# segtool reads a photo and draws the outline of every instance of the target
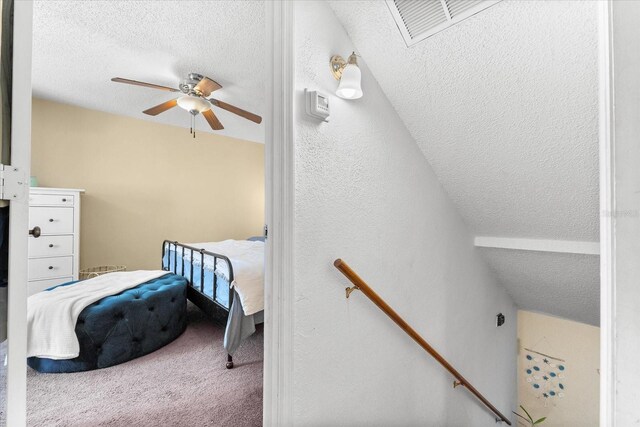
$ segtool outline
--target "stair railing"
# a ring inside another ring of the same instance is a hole
[[[377,306],[407,334],[423,348],[428,353],[456,378],[453,384],[454,388],[458,386],[463,386],[476,397],[489,409],[497,416],[496,421],[504,421],[507,425],[511,425],[510,421],[492,404],[463,376],[442,356],[425,340],[401,317],[344,262],[340,259],[336,259],[333,265],[352,282],[354,286],[350,288],[346,288],[346,297],[349,298],[350,294],[355,290],[360,290]]]

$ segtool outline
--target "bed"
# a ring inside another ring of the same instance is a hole
[[[255,326],[264,322],[264,310],[256,311],[256,304],[264,304],[263,298],[258,294],[257,299],[262,298],[262,301],[247,301],[246,296],[238,286],[234,265],[245,273],[247,261],[235,251],[231,255],[206,249],[217,248],[225,248],[225,243],[231,245],[246,242],[254,242],[253,244],[245,243],[255,251],[262,250],[261,265],[254,261],[253,269],[263,271],[264,245],[264,238],[253,237],[243,241],[231,241],[191,244],[180,243],[176,241],[164,240],[162,247],[162,269],[184,277],[187,281],[187,298],[215,321],[225,325],[224,347],[227,352],[226,368],[230,369],[234,367],[233,356],[243,340],[255,332]],[[259,286],[264,289],[264,279],[261,275]],[[252,309],[247,309],[250,304]]]

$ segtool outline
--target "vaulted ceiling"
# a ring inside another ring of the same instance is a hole
[[[551,1],[510,1],[506,0],[409,48],[405,44],[385,1],[331,1],[332,6],[373,75],[383,89],[473,232],[479,236],[594,242],[598,240],[598,143],[597,6],[595,2]],[[478,248],[520,308],[544,312],[592,324],[599,323],[599,256],[581,253],[573,254],[495,248]]]
[[[38,0],[34,2],[33,87],[35,96],[92,109],[189,128],[189,114],[177,107],[154,118],[143,114],[143,110],[176,97],[174,93],[110,82],[116,76],[174,87],[192,71],[211,77],[224,87],[215,93],[216,98],[264,116],[264,4],[260,1],[47,1]],[[258,125],[219,109],[213,108],[226,129],[218,132],[224,135],[260,142],[264,142],[264,125]],[[212,131],[203,118],[197,117],[198,131]]]
[[[589,1],[504,1],[407,49],[385,2],[377,0],[329,2],[368,66],[379,83],[472,230],[478,236],[520,239],[544,239],[558,241],[598,241],[597,40],[597,4]],[[189,128],[188,114],[177,108],[154,118],[142,114],[142,110],[172,98],[170,93],[113,83],[109,79],[115,75],[174,87],[188,72],[200,72],[223,85],[216,97],[264,116],[264,7],[262,2],[214,1],[159,2],[155,1],[36,1],[34,7],[33,95],[98,110]],[[495,248],[478,248],[519,307],[543,312],[593,324],[599,323],[598,256],[586,254]],[[224,135],[264,142],[264,125],[256,125],[217,108],[216,113],[225,126]],[[198,121],[198,130],[211,131],[203,120]]]

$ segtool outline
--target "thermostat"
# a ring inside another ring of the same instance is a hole
[[[305,89],[306,103],[306,113],[311,116],[326,122],[328,122],[328,118],[330,114],[329,103],[329,99],[326,95],[321,93],[317,91],[310,91],[307,89]]]

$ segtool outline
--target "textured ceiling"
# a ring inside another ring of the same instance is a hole
[[[189,128],[189,114],[177,107],[154,118],[143,114],[142,110],[173,98],[177,94],[145,88],[114,83],[109,78],[117,76],[175,87],[189,72],[199,72],[219,82],[224,88],[214,93],[215,97],[260,115],[264,115],[264,5],[262,1],[36,1],[34,5],[34,21],[33,88],[35,96],[84,107]],[[264,142],[264,125],[258,125],[219,109],[213,108],[226,129],[218,132],[224,135],[260,142]],[[197,130],[211,131],[203,118],[197,117]]]
[[[480,249],[502,283],[509,284],[508,291],[518,305],[529,310],[548,313],[561,317],[599,326],[599,257],[591,255],[565,254],[495,249]]]
[[[409,130],[473,232],[485,236],[598,241],[598,149],[597,2],[543,1],[505,1],[486,10],[409,48],[405,45],[385,3],[376,1],[331,1],[331,6],[345,27],[361,55]],[[585,270],[593,275],[587,278],[580,262],[562,263],[563,255],[546,255],[535,261],[535,256],[502,251],[486,258],[519,306],[575,319],[597,319],[598,293],[588,292],[589,302],[564,310],[542,293],[534,292],[537,282],[542,288],[563,287],[567,290],[587,288],[598,280],[597,268]],[[547,261],[550,271],[565,270],[555,278],[543,273]],[[518,257],[519,265],[508,264],[512,257]],[[540,269],[526,267],[529,261]]]

